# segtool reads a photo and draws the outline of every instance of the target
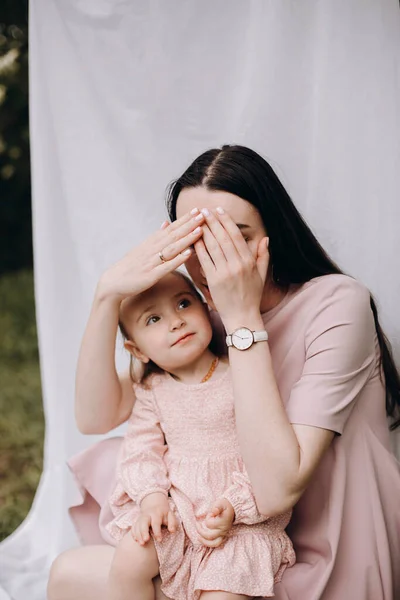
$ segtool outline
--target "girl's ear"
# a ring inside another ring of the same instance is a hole
[[[144,363],[148,363],[150,359],[140,351],[138,347],[130,340],[128,340],[124,342],[124,346],[127,351],[134,357],[138,359],[142,362]]]

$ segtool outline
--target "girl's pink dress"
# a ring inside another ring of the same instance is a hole
[[[117,483],[109,501],[115,518],[105,527],[114,540],[119,540],[131,528],[139,514],[139,504],[146,495],[158,491],[170,496],[169,501],[179,521],[179,531],[170,533],[163,527],[161,542],[154,541],[159,560],[163,593],[175,600],[198,600],[201,590],[222,590],[243,595],[270,597],[274,595],[274,584],[280,580],[286,567],[294,564],[295,557],[292,545],[285,531],[291,513],[268,519],[258,512],[249,480],[241,457],[236,433],[233,394],[230,370],[226,369],[222,375],[216,374],[206,383],[187,385],[176,381],[169,375],[153,375],[149,380],[150,389],[135,385],[136,400],[117,464]],[[215,500],[222,496],[228,498],[235,510],[235,521],[229,534],[221,546],[211,549],[199,542],[195,522],[204,518]]]

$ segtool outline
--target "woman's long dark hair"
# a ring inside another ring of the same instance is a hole
[[[294,205],[288,194],[270,165],[260,155],[248,148],[236,145],[225,145],[220,149],[213,149],[205,152],[192,163],[180,178],[170,184],[168,191],[167,203],[170,219],[175,221],[177,199],[182,189],[202,186],[214,191],[225,191],[236,195],[252,204],[260,214],[269,237],[269,248],[275,284],[282,287],[292,284],[302,284],[316,277],[329,274],[344,274],[341,270],[326,253]],[[400,424],[400,377],[394,362],[390,344],[380,326],[376,304],[371,294],[370,303],[374,318],[381,355],[381,365],[385,377],[386,391],[386,412],[392,420],[391,429],[397,428]]]

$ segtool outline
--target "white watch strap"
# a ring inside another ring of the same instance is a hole
[[[267,331],[263,330],[261,331],[253,331],[254,342],[267,341],[268,341],[268,335]]]

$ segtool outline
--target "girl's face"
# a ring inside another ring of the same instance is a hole
[[[203,352],[208,348],[212,337],[212,331],[207,308],[198,297],[188,282],[179,274],[171,273],[138,297],[125,299],[121,304],[120,317],[132,341],[126,343],[127,349],[144,362],[151,360],[163,370],[169,371],[189,365],[200,357]]]
[[[260,215],[256,208],[252,204],[233,194],[221,191],[211,191],[203,187],[197,187],[193,188],[186,188],[181,191],[177,200],[176,213],[178,218],[195,207],[199,209],[206,208],[214,211],[219,205],[226,211],[238,226],[254,257],[256,257],[258,245],[261,240],[266,234],[265,228]],[[207,285],[206,279],[199,262],[195,253],[186,261],[185,265],[196,286],[200,289],[209,305],[214,307]]]

